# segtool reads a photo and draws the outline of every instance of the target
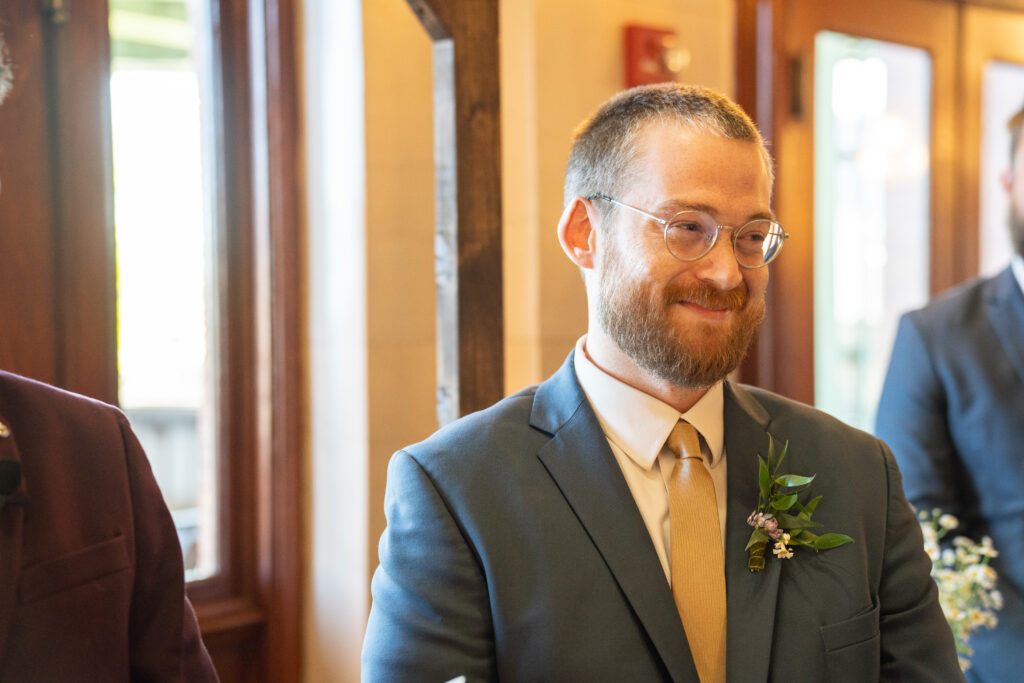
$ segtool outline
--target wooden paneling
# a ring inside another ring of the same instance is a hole
[[[499,72],[498,65],[498,0],[407,0],[434,42],[435,158],[436,193],[436,277],[438,292],[439,420],[442,424],[460,415],[486,407],[504,396],[501,219]]]
[[[220,313],[218,335],[221,358],[219,470],[223,569],[216,577],[190,586],[208,645],[224,682],[301,680],[303,416],[305,409],[303,257],[304,235],[300,206],[299,133],[294,3],[290,0],[232,0],[220,3],[215,25],[218,168],[217,268]]]
[[[117,400],[116,313],[112,162],[110,116],[110,41],[108,31],[109,8],[106,0],[76,3],[63,22],[60,14],[52,14],[45,23],[49,36],[50,134],[57,143],[51,150],[55,222],[58,365],[57,379],[61,386],[114,404]]]
[[[30,2],[6,6],[0,12],[0,27],[14,65],[14,86],[0,110],[0,367],[48,382],[57,382],[57,359],[55,271],[53,260],[55,219],[50,195],[51,181],[51,148],[53,144],[46,126],[38,123],[46,120],[48,110],[47,65],[44,18]]]
[[[56,23],[39,2],[5,3],[0,11],[1,26],[14,64],[15,87],[0,111],[0,255],[4,259],[0,277],[0,367],[111,402],[117,398],[109,108],[109,39],[106,28],[107,3],[103,0],[77,3],[72,20]]]
[[[735,79],[736,87],[735,100],[755,121],[774,157],[772,93],[776,81],[774,48],[780,41],[778,23],[774,20],[779,14],[782,0],[738,0],[737,9]],[[770,278],[766,296],[769,306],[769,313],[759,328],[758,335],[736,373],[735,380],[765,387],[775,386],[775,319],[771,313],[777,299],[775,282]],[[778,262],[771,269],[778,270]]]
[[[302,201],[304,189],[301,180],[300,94],[297,59],[297,5],[293,0],[265,0],[262,21],[262,51],[259,70],[263,98],[254,100],[254,109],[260,112],[257,134],[262,182],[256,185],[258,268],[257,287],[260,384],[259,423],[269,425],[269,431],[262,432],[258,447],[258,497],[260,509],[258,539],[260,601],[266,614],[266,681],[302,680],[302,616],[304,561],[304,456],[308,388],[305,350],[307,322],[305,303],[306,237]]]

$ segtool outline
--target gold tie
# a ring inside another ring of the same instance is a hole
[[[701,683],[724,683],[726,679],[726,598],[723,553],[714,484],[701,455],[697,431],[688,423],[680,419],[668,438],[667,445],[677,458],[668,485],[669,492],[672,593],[683,624]]]

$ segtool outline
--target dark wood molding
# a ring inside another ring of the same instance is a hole
[[[504,395],[501,206],[500,108],[498,50],[498,0],[407,0],[434,43],[434,93],[436,205],[436,278],[438,293],[438,411],[440,423],[490,405]]]
[[[304,236],[301,211],[299,111],[295,32],[296,9],[292,0],[229,0],[219,4],[220,14],[215,18],[217,130],[217,178],[219,202],[217,219],[220,375],[219,497],[221,509],[222,568],[218,575],[189,587],[208,646],[224,681],[301,680],[303,535],[303,416],[306,409],[304,357]],[[246,650],[260,653],[255,657],[243,655]]]
[[[114,404],[118,396],[112,154],[109,81],[110,65],[110,41],[107,29],[109,8],[106,0],[77,4],[72,20],[58,20],[44,12],[43,23],[48,40],[49,128],[57,144],[50,144],[54,216],[56,337],[58,341],[56,381],[62,387]]]
[[[1024,0],[935,0],[941,2],[951,2],[968,7],[970,6],[1018,12],[1024,12]]]
[[[765,139],[770,152],[773,150],[773,89],[777,80],[774,48],[779,41],[777,17],[779,13],[781,0],[737,0],[735,19],[735,96],[737,103],[752,117]],[[768,308],[757,337],[740,366],[736,379],[745,383],[767,387],[775,386],[776,323],[778,302],[774,280],[770,278],[767,293]],[[768,267],[774,270],[781,266],[776,264]]]
[[[219,103],[224,107],[218,114],[220,212],[218,217],[221,373],[221,467],[219,492],[222,508],[223,570],[220,576],[190,586],[190,594],[196,599],[204,634],[224,680],[301,680],[302,623],[304,416],[307,406],[303,345],[305,337],[304,232],[301,208],[300,131],[295,4],[290,0],[232,0],[221,3],[217,26]],[[238,648],[253,646],[260,653],[254,663],[238,657]]]
[[[45,18],[33,4],[4,4],[0,12],[0,24],[14,69],[13,86],[0,111],[0,275],[0,368],[53,384],[57,383],[58,354],[65,348],[56,337],[56,305],[58,300],[55,251],[56,221],[52,191],[54,154],[49,151],[55,144],[48,125],[51,91],[48,74],[52,72]]]
[[[253,105],[259,127],[254,135],[265,175],[256,186],[257,289],[260,384],[258,424],[270,426],[260,434],[258,462],[259,512],[258,538],[260,595],[267,616],[266,641],[266,681],[302,680],[303,602],[304,544],[304,462],[308,385],[304,351],[307,326],[305,272],[306,235],[302,208],[301,120],[296,17],[299,11],[294,0],[264,0],[262,20],[262,64],[254,70],[263,86]]]

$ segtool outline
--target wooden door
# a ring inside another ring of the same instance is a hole
[[[846,36],[852,41],[877,41],[924,54],[928,64],[927,199],[904,214],[916,214],[928,221],[925,245],[883,255],[898,268],[924,256],[928,273],[921,302],[903,302],[903,310],[924,304],[927,298],[973,276],[990,274],[1006,265],[1011,251],[1005,225],[1006,201],[997,181],[1001,169],[1007,167],[1009,155],[1005,121],[1024,101],[1024,1],[966,2],[915,0],[865,0],[855,3],[824,3],[811,0],[740,0],[737,5],[737,91],[740,102],[755,116],[770,141],[777,160],[776,211],[792,236],[783,257],[773,267],[768,316],[756,348],[744,366],[743,379],[829,410],[829,399],[818,390],[838,371],[836,362],[825,362],[829,327],[850,311],[838,302],[822,306],[822,300],[834,294],[822,285],[834,263],[821,256],[822,206],[829,198],[827,173],[823,179],[820,120],[815,122],[823,96],[816,44],[825,32]],[[875,379],[858,378],[861,404],[869,406],[887,356],[873,359]],[[902,309],[877,313],[889,331]],[[900,282],[872,282],[887,292],[902,292]],[[889,348],[891,338],[878,341],[876,348]],[[870,429],[872,418],[858,425]]]
[[[769,24],[771,70],[764,70],[756,88],[740,87],[741,94],[757,90],[755,111],[770,119],[766,129],[777,164],[775,211],[792,236],[781,259],[772,268],[768,317],[757,352],[754,382],[810,404],[815,401],[815,372],[831,372],[832,368],[815,368],[815,298],[825,296],[820,290],[821,265],[816,257],[816,210],[820,214],[822,179],[815,176],[823,158],[815,147],[816,111],[828,106],[827,93],[817,92],[823,78],[816,65],[821,38],[827,33],[857,40],[879,41],[892,49],[916,51],[927,63],[928,131],[924,144],[928,167],[927,210],[930,223],[928,253],[912,255],[927,260],[928,289],[935,292],[955,282],[962,275],[957,271],[952,243],[954,199],[954,112],[956,108],[956,54],[958,11],[955,5],[922,0],[866,0],[855,3],[823,3],[812,0],[785,0],[760,4],[756,23]],[[858,235],[857,229],[844,229],[845,238]],[[907,254],[888,254],[889,259],[905,258]],[[857,106],[855,101],[840,106]]]

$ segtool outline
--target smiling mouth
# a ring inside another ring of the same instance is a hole
[[[721,318],[737,309],[733,307],[725,305],[707,305],[692,301],[681,300],[676,303],[687,309],[709,317]]]
[[[742,311],[748,303],[749,297],[747,289],[742,285],[732,290],[724,291],[702,284],[689,284],[669,293],[669,300],[683,307],[708,315],[723,316],[728,313]]]

